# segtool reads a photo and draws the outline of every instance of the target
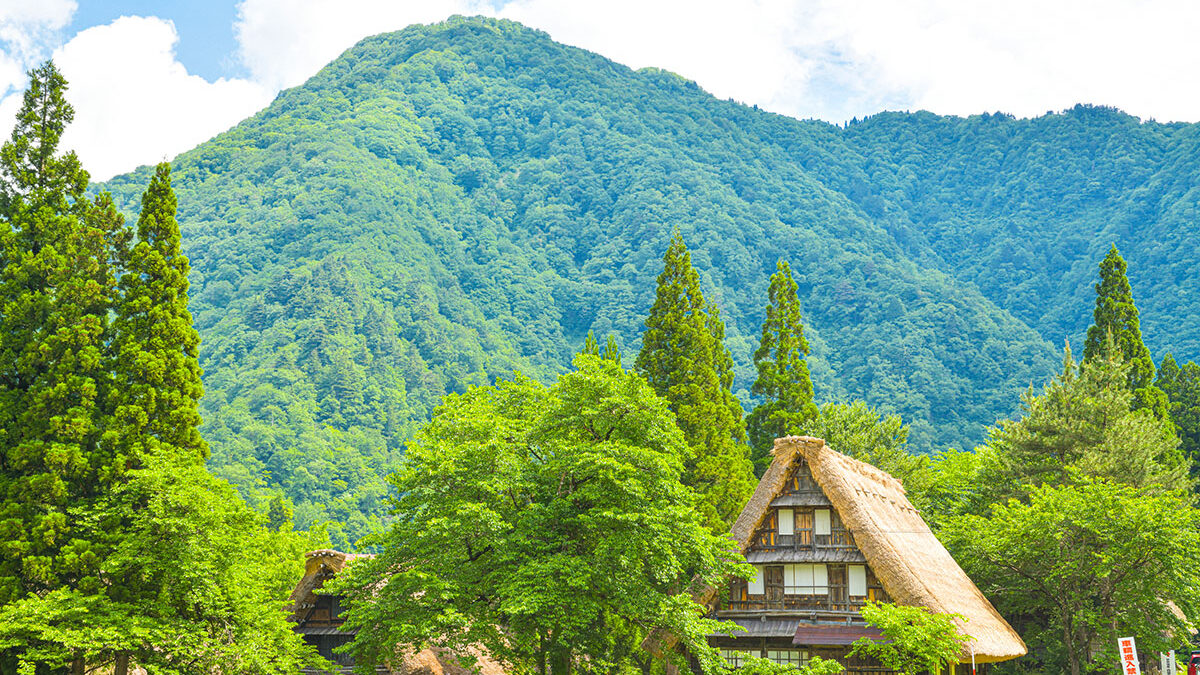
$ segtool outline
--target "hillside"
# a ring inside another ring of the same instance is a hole
[[[1055,373],[1064,337],[1080,342],[1089,320],[1094,266],[1114,240],[1128,259],[1149,345],[1188,357],[1200,354],[1196,204],[1197,126],[1149,124],[1107,109],[1085,108],[1025,121],[998,115],[964,118],[886,113],[846,127],[799,121],[713,98],[687,79],[655,69],[634,71],[511,22],[458,18],[366,39],[256,116],[174,160],[185,246],[193,264],[192,306],[201,335],[207,393],[202,403],[214,470],[252,496],[283,492],[295,503],[298,524],[336,518],[350,539],[368,530],[385,509],[383,476],[443,394],[519,370],[545,380],[565,368],[587,331],[615,333],[631,363],[670,231],[681,229],[709,294],[720,307],[737,370],[735,389],[746,404],[769,274],[781,256],[795,269],[813,352],[810,360],[819,399],[860,397],[905,416],[917,449],[973,445],[994,420],[1014,413],[1019,393]],[[149,173],[142,170],[104,184],[131,214]]]

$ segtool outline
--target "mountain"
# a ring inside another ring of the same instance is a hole
[[[682,231],[707,293],[720,307],[736,366],[735,389],[746,405],[769,275],[780,257],[791,260],[813,351],[810,362],[818,399],[860,398],[905,416],[917,449],[972,446],[996,420],[1015,413],[1020,392],[1056,373],[1064,337],[1080,342],[1090,318],[1095,265],[1113,241],[1123,248],[1151,349],[1200,354],[1197,125],[1144,123],[1111,109],[1084,107],[1025,121],[998,114],[963,118],[889,112],[844,127],[789,118],[710,96],[691,81],[656,68],[635,71],[512,22],[462,17],[363,40],[302,86],[282,92],[266,110],[173,161],[207,392],[202,404],[213,469],[254,499],[282,493],[295,504],[298,525],[336,519],[335,540],[343,543],[377,525],[386,508],[386,476],[412,434],[445,394],[519,371],[547,381],[566,367],[588,331],[616,335],[631,363],[671,230]],[[131,214],[150,174],[143,169],[103,184]]]

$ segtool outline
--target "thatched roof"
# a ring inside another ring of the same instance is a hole
[[[475,661],[475,671],[465,668],[451,651],[436,647],[417,651],[401,648],[397,650],[397,659],[386,668],[378,668],[377,672],[398,675],[506,675],[506,669],[481,648],[473,647],[468,650]],[[305,573],[291,595],[293,613],[290,620],[298,623],[315,602],[316,592],[329,580],[341,572],[349,562],[359,558],[370,558],[370,555],[350,554],[331,549],[323,549],[307,553]],[[353,672],[348,666],[334,672]]]
[[[831,449],[823,440],[809,437],[788,437],[775,440],[773,461],[731,530],[744,553],[768,512],[772,499],[781,491],[797,455],[806,458],[814,478],[841,517],[881,584],[895,602],[912,606],[922,606],[936,612],[962,614],[968,621],[960,626],[961,633],[971,636],[977,662],[1003,661],[1024,655],[1027,650],[1022,640],[966,575],[908,500],[901,482],[883,471]],[[969,650],[962,655],[964,661],[971,659]]]

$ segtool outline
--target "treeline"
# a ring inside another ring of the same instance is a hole
[[[67,84],[51,62],[33,71],[11,139],[0,148],[0,465],[0,673],[30,675],[103,671],[123,675],[136,667],[156,673],[295,673],[302,665],[319,662],[287,623],[282,604],[303,570],[303,553],[320,540],[292,532],[286,513],[275,511],[274,526],[204,468],[209,449],[199,432],[198,402],[202,393],[197,334],[188,309],[188,260],[182,253],[169,165],[159,164],[144,192],[136,226],[126,226],[108,193],[87,197],[88,176],[73,152],[61,153],[57,145],[74,112],[64,97]]]

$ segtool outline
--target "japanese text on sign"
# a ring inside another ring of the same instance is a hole
[[[1137,658],[1135,641],[1133,637],[1123,637],[1118,639],[1118,647],[1120,656],[1122,671],[1125,675],[1140,675],[1140,667]]]

